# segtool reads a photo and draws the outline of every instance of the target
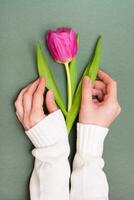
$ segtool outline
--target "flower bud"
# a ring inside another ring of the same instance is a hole
[[[52,56],[56,61],[56,62],[61,63],[69,63],[72,59],[76,57],[78,48],[76,33],[70,28],[60,27],[62,28],[59,28],[54,31],[48,31],[47,34],[46,38],[48,47],[50,52]]]

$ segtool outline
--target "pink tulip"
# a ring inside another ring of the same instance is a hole
[[[76,34],[73,30],[74,29],[62,27],[60,28],[59,28],[54,31],[49,31],[47,32],[47,36],[46,38],[48,47],[50,52],[52,56],[57,62],[62,63],[68,63],[76,56],[78,48]]]

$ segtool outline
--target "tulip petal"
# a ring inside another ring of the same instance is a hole
[[[70,132],[70,131],[79,112],[81,99],[81,92],[82,80],[85,75],[88,75],[93,82],[96,78],[97,73],[100,65],[101,54],[102,48],[102,40],[100,36],[97,41],[97,42],[94,55],[91,63],[89,63],[85,69],[81,79],[78,85],[73,102],[72,106],[70,110],[67,114],[66,119],[66,123],[68,131],[69,134]]]
[[[47,62],[45,57],[42,52],[40,43],[38,41],[36,49],[37,56],[37,60],[38,70],[39,75],[45,77],[46,81],[46,85],[47,89],[52,89],[53,92],[55,97],[56,102],[66,117],[67,112],[66,109],[64,102],[57,85],[55,81],[50,68]]]

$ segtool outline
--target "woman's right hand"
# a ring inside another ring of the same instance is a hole
[[[35,125],[40,121],[47,116],[44,112],[43,107],[44,97],[45,83],[45,79],[42,77],[41,77],[35,81],[24,88],[22,89],[15,102],[16,114],[19,120],[23,126],[26,131],[33,127]],[[51,90],[49,90],[46,95],[46,99],[45,104],[50,114],[58,109],[54,99],[54,96]]]

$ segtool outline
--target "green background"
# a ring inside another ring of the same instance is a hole
[[[110,74],[118,83],[118,96],[122,109],[122,113],[112,125],[106,140],[104,153],[105,163],[105,169],[110,186],[110,200],[134,200],[134,107],[133,80],[134,68],[133,64],[134,56],[134,0],[70,0],[66,1],[58,0],[0,0],[0,200],[25,200],[29,199],[29,193],[28,188],[29,180],[33,167],[33,158],[31,154],[33,147],[28,139],[25,135],[22,127],[15,116],[13,102],[20,89],[30,82],[37,78],[35,50],[35,43],[40,40],[45,49],[44,35],[46,31],[61,26],[66,26],[73,27],[80,35],[80,40],[78,62],[78,74],[80,75],[91,56],[94,45],[99,34],[103,36],[103,52],[101,68]],[[66,101],[66,86],[64,68],[54,62],[46,49],[46,55],[51,67],[58,85]],[[72,158],[74,153],[75,139],[75,128],[74,126],[71,138]]]

